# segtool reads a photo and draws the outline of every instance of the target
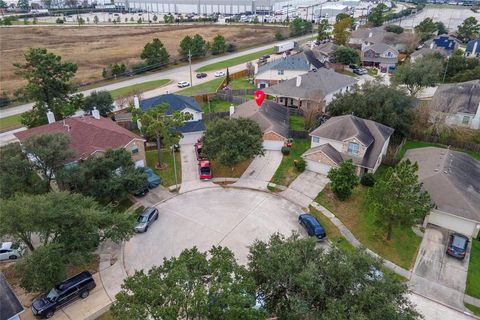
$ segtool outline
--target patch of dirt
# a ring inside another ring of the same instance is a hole
[[[20,287],[20,274],[16,270],[16,262],[2,262],[0,265],[0,272],[2,272],[10,285],[17,296],[20,302],[25,308],[29,308],[34,298],[38,296],[41,292],[34,292],[30,293],[26,291]]]
[[[70,61],[78,64],[78,69],[75,81],[82,83],[101,79],[102,69],[113,63],[123,63],[129,66],[141,62],[139,56],[145,44],[155,38],[159,38],[164,44],[172,59],[178,58],[178,49],[180,41],[187,35],[201,34],[208,41],[212,41],[217,34],[222,34],[228,42],[234,43],[238,49],[244,48],[273,41],[275,33],[283,29],[279,27],[265,26],[245,26],[191,25],[189,26],[164,26],[142,27],[123,26],[111,27],[40,27],[0,28],[1,45],[0,50],[0,88],[10,93],[24,85],[24,81],[15,74],[13,63],[24,63],[24,54],[30,47],[43,47],[62,57],[62,61]]]

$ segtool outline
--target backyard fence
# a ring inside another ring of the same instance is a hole
[[[308,131],[303,131],[289,130],[289,136],[290,138],[299,139],[305,139],[309,138],[309,134]]]
[[[242,96],[236,96],[220,92],[217,92],[215,95],[216,98],[226,101],[236,104],[242,104],[249,100],[248,99]]]
[[[230,114],[229,112],[214,112],[210,113],[204,113],[202,116],[204,121],[210,121],[223,118],[227,118],[231,115]]]
[[[445,138],[436,136],[426,135],[420,135],[412,134],[411,137],[412,140],[424,141],[426,142],[444,145],[464,150],[476,152],[480,152],[480,144],[474,143],[475,142],[470,142],[458,141],[450,137]]]

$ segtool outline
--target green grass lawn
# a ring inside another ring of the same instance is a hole
[[[170,80],[168,79],[162,79],[158,80],[150,81],[130,86],[113,90],[111,91],[110,92],[113,98],[113,99],[117,99],[121,97],[129,95],[135,93],[140,93],[158,88],[163,86],[170,82]]]
[[[217,112],[229,112],[229,109],[232,104],[235,106],[238,104],[233,103],[223,100],[215,98],[214,98],[210,100],[210,108],[208,104],[209,103],[203,103],[202,106],[202,110],[204,113]]]
[[[347,250],[352,250],[354,247],[343,236],[338,228],[325,216],[321,212],[314,208],[315,207],[310,206],[309,210],[311,215],[313,215],[320,223],[324,228],[326,232],[327,237],[330,241],[338,246]]]
[[[305,129],[305,120],[303,116],[299,115],[290,115],[289,118],[289,125],[291,130],[298,131],[304,131]]]
[[[447,146],[439,144],[421,141],[418,141],[408,140],[404,145],[400,151],[398,152],[397,159],[402,159],[404,156],[407,150],[412,149],[427,147],[433,147],[446,148]],[[472,151],[469,151],[458,149],[455,150],[466,153],[478,160],[480,160],[480,153]]]
[[[465,307],[466,307],[475,314],[475,315],[480,316],[480,307],[475,306],[467,303],[465,303]]]
[[[161,158],[162,162],[165,166],[165,168],[161,170],[156,168],[157,158],[157,150],[152,150],[146,151],[147,166],[153,169],[155,173],[161,177],[161,184],[166,187],[169,187],[175,184],[174,167],[172,154],[171,150],[166,150],[161,150]],[[178,182],[180,185],[182,176],[181,169],[181,161],[180,152],[176,152],[175,155],[177,171],[177,176]]]
[[[229,86],[232,90],[252,89],[255,89],[255,87],[253,83],[249,81],[247,77],[241,77],[243,78],[239,78],[231,80]]]
[[[472,246],[470,254],[470,258],[468,272],[466,288],[466,294],[480,299],[480,240],[472,240]]]
[[[294,160],[300,160],[302,154],[310,148],[310,139],[294,139],[293,144],[290,155],[286,156],[283,156],[281,163],[277,169],[271,181],[273,183],[281,185],[288,186],[300,173],[295,169],[294,164]]]
[[[215,160],[211,161],[213,176],[216,177],[222,177],[239,178],[245,171],[253,160],[254,159],[249,159],[239,163],[232,169],[231,167],[227,167],[222,165],[216,161]]]
[[[273,47],[271,48],[244,55],[229,59],[206,65],[194,71],[199,72],[205,72],[222,69],[233,66],[253,60],[257,59],[263,55],[269,54],[273,54]]]
[[[212,93],[216,92],[218,88],[223,81],[225,77],[219,77],[207,82],[202,83],[176,92],[176,94],[178,94],[186,96],[193,96],[203,94]]]
[[[378,70],[374,68],[369,68],[367,69],[368,75],[369,75],[373,77],[377,75],[378,74]]]
[[[374,216],[365,204],[365,196],[367,191],[367,187],[359,186],[355,188],[351,198],[343,202],[338,200],[331,191],[328,184],[315,200],[336,215],[347,227],[361,243],[381,256],[408,270],[413,265],[421,240],[410,228],[396,227],[393,231],[393,238],[389,241],[386,240],[386,231],[378,227],[374,222]]]
[[[18,115],[14,115],[3,118],[0,118],[0,132],[4,132],[8,131],[22,127],[21,120],[21,114],[16,114]]]

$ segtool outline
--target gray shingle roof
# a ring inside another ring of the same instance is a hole
[[[464,113],[475,114],[480,105],[480,80],[473,80],[467,82],[447,84],[439,86],[430,102],[432,109],[438,112],[449,113],[453,114],[458,113]]]
[[[389,50],[398,55],[398,50],[397,50],[393,47],[387,44],[383,43],[376,43],[370,46],[366,46],[365,48],[363,48],[362,52],[364,52],[368,50],[373,50],[377,53],[381,53],[380,54],[388,50]]]
[[[250,100],[234,108],[235,112],[232,117],[234,118],[238,118],[242,117],[251,119],[258,124],[264,133],[270,131],[274,132],[288,139],[289,133],[288,108],[269,100],[264,101],[261,108],[257,106],[254,100]]]
[[[301,83],[299,87],[296,86],[296,78],[291,79],[280,83],[268,88],[264,89],[265,93],[270,95],[284,97],[289,97],[297,99],[316,101],[324,100],[325,96],[338,90],[356,84],[356,79],[355,78],[338,73],[330,69],[320,68],[315,72],[311,72],[301,75]]]
[[[260,74],[272,70],[294,70],[303,71],[307,72],[310,68],[310,63],[304,53],[299,54],[287,56],[269,62],[259,67],[257,74]]]
[[[322,55],[329,56],[333,54],[338,48],[339,46],[335,44],[332,42],[326,42],[328,43],[321,44],[318,46],[314,47],[313,51],[316,51],[322,54]]]
[[[328,143],[310,149],[305,152],[302,156],[307,158],[311,155],[320,152],[322,152],[327,156],[334,162],[337,164],[342,163],[343,159],[342,155],[332,146]]]
[[[448,52],[442,48],[433,48],[425,47],[421,49],[415,51],[409,56],[414,57],[421,57],[429,54],[438,53],[442,54],[442,56],[446,57],[448,56]]]
[[[316,137],[325,138],[337,141],[343,141],[354,137],[367,147],[364,157],[353,157],[345,153],[341,153],[343,159],[352,159],[355,164],[368,168],[374,168],[376,162],[381,152],[385,141],[393,134],[394,129],[374,121],[364,119],[351,115],[345,115],[343,116],[333,117],[309,134]]]
[[[418,163],[419,167],[418,175],[420,180],[423,184],[424,189],[429,193],[438,210],[476,221],[480,223],[480,162],[474,159],[467,154],[450,150],[433,147],[413,149],[407,151],[405,158]]]

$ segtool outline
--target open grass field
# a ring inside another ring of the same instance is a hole
[[[273,47],[271,48],[260,51],[248,54],[234,58],[207,65],[200,68],[195,71],[199,72],[204,72],[222,69],[233,66],[253,60],[258,58],[264,55],[273,53]]]
[[[193,96],[203,94],[212,93],[216,92],[218,88],[223,81],[225,77],[220,77],[209,81],[183,89],[175,93],[180,95],[189,96]]]
[[[162,79],[158,80],[150,81],[130,86],[121,88],[114,90],[110,91],[113,98],[113,99],[117,99],[124,96],[130,95],[134,93],[140,93],[158,88],[165,85],[169,83],[171,81],[168,79]]]
[[[351,197],[345,201],[339,201],[332,192],[328,184],[315,200],[336,215],[340,219],[362,244],[386,259],[391,261],[408,270],[413,265],[421,240],[410,228],[400,227],[395,227],[393,233],[393,238],[389,241],[386,240],[386,232],[375,224],[373,215],[365,204],[365,197],[368,188],[360,185],[355,188]]]
[[[15,73],[14,63],[24,63],[23,55],[30,47],[44,47],[56,54],[62,56],[62,61],[70,61],[78,64],[78,69],[75,81],[83,83],[102,79],[101,73],[102,69],[113,63],[123,63],[129,66],[141,62],[139,57],[145,44],[155,38],[159,38],[164,44],[173,60],[178,57],[178,45],[185,35],[201,34],[207,41],[211,41],[217,34],[221,34],[239,50],[257,45],[263,45],[269,42],[273,42],[275,33],[283,28],[278,27],[246,25],[238,26],[202,25],[200,29],[197,25],[187,26],[155,26],[142,28],[125,26],[99,27],[46,27],[0,28],[0,37],[2,41],[0,48],[0,87],[11,95],[15,89],[20,88],[24,83]]]

